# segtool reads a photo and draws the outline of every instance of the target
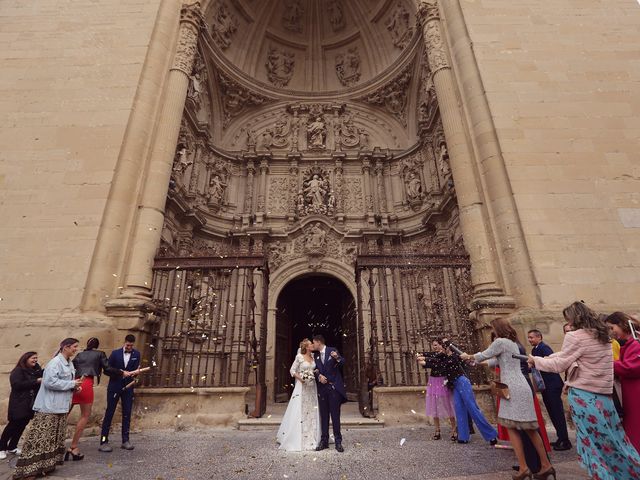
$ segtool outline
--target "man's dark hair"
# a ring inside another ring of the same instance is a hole
[[[98,348],[99,346],[99,339],[95,337],[91,337],[87,342],[86,350],[93,350]]]
[[[312,340],[314,341],[318,341],[324,344],[326,344],[326,342],[324,336],[320,334],[317,334],[313,336]]]
[[[540,330],[536,329],[532,329],[527,332],[528,334],[531,333],[532,333],[541,338],[543,338],[542,332]]]
[[[125,338],[125,342],[130,343],[135,343],[136,339],[134,335],[130,334],[127,334]]]

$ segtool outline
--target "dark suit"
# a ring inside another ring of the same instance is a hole
[[[135,380],[131,377],[125,378],[121,376],[111,375],[107,389],[107,407],[102,425],[101,439],[101,443],[105,443],[108,439],[110,429],[113,417],[119,400],[122,399],[122,442],[126,443],[129,439],[130,422],[133,404],[134,392],[133,387],[125,389],[128,384]],[[137,370],[140,366],[141,355],[139,351],[133,349],[127,365],[125,367],[124,356],[124,350],[122,348],[113,350],[108,360],[109,368],[126,371],[132,371]]]
[[[545,389],[542,393],[543,401],[557,434],[557,438],[558,442],[568,442],[569,440],[562,396],[562,392],[564,384],[560,375],[556,373],[545,372],[541,372],[545,385]],[[553,350],[543,342],[532,348],[532,355],[539,357],[546,357],[552,354]]]
[[[327,384],[317,382],[321,431],[321,443],[328,444],[329,434],[329,416],[331,419],[336,445],[341,444],[342,440],[340,425],[340,410],[341,404],[347,401],[346,391],[342,377],[341,369],[344,364],[344,359],[340,356],[335,360],[330,354],[337,349],[327,346],[325,350],[325,359],[321,358],[320,352],[314,352],[315,361],[318,372],[316,376],[318,378],[320,374],[327,378]]]

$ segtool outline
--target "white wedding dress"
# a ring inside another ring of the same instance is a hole
[[[312,379],[304,383],[296,379],[295,386],[293,392],[277,434],[276,440],[280,444],[279,449],[291,451],[315,450],[320,440],[320,423],[316,382]],[[302,354],[298,353],[291,367],[290,372],[292,376],[296,373],[300,374],[305,371],[313,372],[315,368],[315,361],[307,362]]]

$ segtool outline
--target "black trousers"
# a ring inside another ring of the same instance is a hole
[[[560,442],[565,442],[569,441],[566,419],[565,415],[564,406],[562,399],[562,389],[546,389],[542,394],[542,398],[552,423],[557,433],[557,440]]]
[[[117,391],[107,390],[107,406],[102,424],[101,443],[105,443],[108,439],[111,425],[114,414],[119,400],[122,399],[122,443],[129,441],[129,436],[131,415],[132,411],[134,394],[133,389],[126,389],[128,390]]]
[[[19,420],[10,420],[6,426],[0,437],[0,451],[13,450],[17,448],[20,439],[31,418],[27,417]]]

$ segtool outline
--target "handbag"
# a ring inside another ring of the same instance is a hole
[[[510,398],[510,393],[509,388],[507,384],[495,381],[491,381],[491,390],[492,394],[499,398],[507,400],[511,399]]]
[[[534,386],[536,391],[541,393],[545,391],[546,387],[544,380],[540,372],[540,371],[535,368],[531,368],[531,374]]]

